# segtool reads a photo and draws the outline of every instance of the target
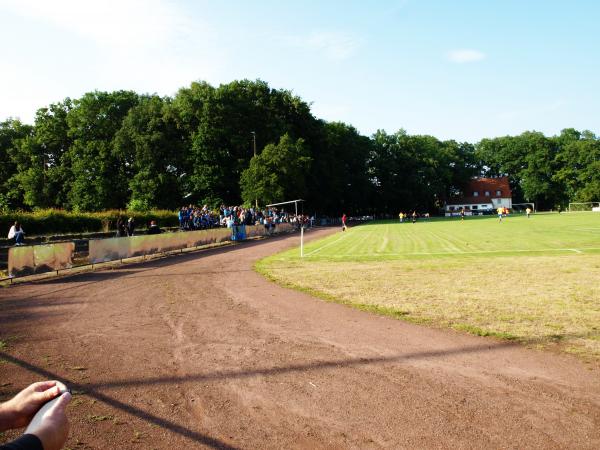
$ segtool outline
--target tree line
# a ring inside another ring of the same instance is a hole
[[[541,210],[572,202],[600,200],[600,140],[592,132],[564,129],[559,136],[547,137],[538,132],[483,140],[475,144],[438,139],[432,136],[407,134],[403,129],[391,135],[382,130],[367,138],[349,124],[319,120],[311,112],[310,105],[290,91],[270,88],[267,82],[243,80],[214,87],[204,82],[195,82],[170,97],[138,94],[132,91],[92,92],[38,109],[32,126],[13,118],[0,122],[0,210],[59,208],[73,211],[173,209],[185,204],[261,204],[299,198],[306,199],[309,210],[325,214],[396,213],[400,210],[438,211],[449,197],[459,194],[472,176],[509,176],[516,201],[535,202]]]

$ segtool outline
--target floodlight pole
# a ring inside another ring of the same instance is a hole
[[[256,133],[255,131],[251,131],[251,132],[253,139],[253,154],[255,158],[257,156],[256,149]],[[257,211],[258,209],[258,201],[256,197],[255,199],[255,207]]]

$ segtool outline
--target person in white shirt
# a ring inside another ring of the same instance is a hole
[[[8,239],[15,239],[15,245],[20,246],[20,245],[24,245],[24,236],[25,234],[23,229],[18,221],[15,221],[14,225],[10,228],[8,235]]]

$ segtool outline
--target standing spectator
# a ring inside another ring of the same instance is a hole
[[[179,226],[182,231],[184,227],[184,208],[186,207],[181,207],[181,208],[178,213]]]
[[[133,217],[131,217],[128,219],[127,226],[127,234],[128,236],[132,236],[134,235],[135,227],[135,221]]]
[[[117,221],[116,237],[123,237],[127,236],[127,230],[126,223],[123,217],[119,217]]]
[[[13,226],[11,226],[11,227],[8,234],[8,239],[10,239],[14,238],[15,240],[15,245],[18,246],[24,245],[24,236],[25,234],[23,229],[18,221],[15,221]]]

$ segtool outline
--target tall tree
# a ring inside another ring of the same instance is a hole
[[[103,92],[88,93],[73,102],[73,109],[68,113],[69,137],[74,141],[68,153],[73,175],[73,181],[69,194],[70,203],[75,210],[90,211],[114,208],[124,208],[130,197],[129,182],[127,176],[127,169],[123,161],[114,150],[113,140],[130,108],[138,103],[139,97],[134,91],[119,91],[111,93]]]
[[[316,123],[307,104],[287,91],[276,90],[269,88],[268,84],[260,80],[254,81],[242,80],[219,86],[203,99],[203,111],[196,131],[192,137],[190,160],[192,171],[190,182],[200,201],[213,204],[223,201],[227,203],[234,204],[240,201],[240,188],[238,182],[242,171],[246,169],[253,154],[252,131],[256,139],[256,145],[259,149],[270,143],[277,143],[279,137],[286,133],[296,139],[300,137],[307,138],[314,130]]]
[[[565,187],[566,199],[573,202],[581,202],[600,201],[600,141],[591,131],[578,132],[572,129],[564,129],[560,136],[553,139],[562,145],[556,158],[558,168],[552,177],[554,181]]]
[[[351,126],[340,122],[322,123],[320,139],[313,142],[313,161],[310,178],[310,189],[308,203],[311,209],[337,215],[343,212],[350,214],[360,214],[368,211],[373,194],[373,186],[369,177],[368,162],[372,144],[370,139],[359,134],[357,130]]]
[[[18,180],[18,174],[27,167],[27,159],[23,157],[20,150],[23,140],[30,137],[33,131],[33,127],[22,123],[16,119],[9,119],[0,123],[0,209],[5,210],[20,208],[24,206],[23,200],[24,194],[23,189]]]
[[[185,140],[177,126],[173,113],[170,99],[163,99],[157,96],[141,97],[139,104],[130,109],[115,137],[115,153],[125,171],[131,196],[129,203],[130,209],[146,210],[152,208],[174,209],[181,205],[182,197],[180,178],[185,172],[183,160]]]
[[[242,172],[240,182],[243,200],[246,204],[251,205],[257,200],[261,205],[278,202],[285,199],[289,200],[301,198],[305,198],[307,191],[307,178],[312,160],[303,139],[294,140],[286,133],[280,140],[278,144],[268,144],[261,153],[251,159],[249,167]]]
[[[24,205],[31,207],[69,207],[67,196],[71,178],[70,162],[64,157],[72,142],[68,135],[67,116],[72,106],[71,102],[68,98],[64,101],[42,108],[37,111],[32,135],[22,141],[19,150],[21,154],[21,163],[16,180],[24,193]]]

